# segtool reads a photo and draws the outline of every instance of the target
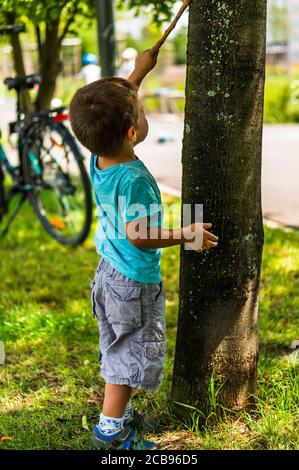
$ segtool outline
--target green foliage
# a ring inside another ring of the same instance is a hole
[[[39,66],[42,77],[42,83],[38,95],[36,103],[38,107],[49,107],[57,77],[57,73],[59,62],[59,56],[61,44],[67,33],[77,35],[79,31],[83,30],[91,26],[96,14],[96,2],[93,0],[0,0],[0,22],[5,23],[18,22],[23,21],[32,25],[31,29],[36,35],[36,41],[38,45],[39,61]],[[158,23],[169,17],[174,0],[167,0],[163,2],[143,0],[135,0],[119,1],[115,2],[119,8],[130,8],[135,10],[136,15],[140,12],[141,8],[146,8],[153,20]],[[18,57],[16,64],[16,73],[19,74],[23,73],[24,67],[22,58]],[[91,44],[91,36],[86,35],[87,45]],[[31,108],[29,97],[27,94],[27,107]],[[12,44],[15,52],[17,48],[16,44]],[[50,43],[53,47],[49,48]]]
[[[59,19],[62,13],[66,19],[76,11],[76,15],[81,15],[87,18],[94,18],[95,14],[95,0],[0,0],[0,11],[13,12],[18,16],[26,16],[32,23],[37,24],[44,21]],[[117,0],[115,5],[119,8],[127,8],[134,9],[137,16],[141,9],[148,8],[155,21],[159,22],[170,17],[172,8],[176,0],[167,0],[163,2],[151,0],[127,0],[123,1]]]
[[[175,63],[178,64],[186,64],[186,60],[187,40],[187,28],[186,26],[182,26],[178,31],[172,41],[174,47],[175,59]]]
[[[22,16],[26,17],[34,24],[38,24],[42,22],[55,20],[61,18],[61,15],[66,18],[75,13],[76,15],[80,14],[89,17],[95,13],[95,5],[93,0],[17,0],[0,0],[0,6],[2,11],[11,12],[15,13],[18,17]]]
[[[116,0],[116,4],[119,8],[128,9],[134,9],[136,13],[136,17],[142,11],[147,8],[154,20],[154,21],[159,23],[166,19],[169,19],[171,16],[172,8],[176,1],[177,0],[166,0],[162,2],[159,0]]]
[[[151,47],[160,38],[162,34],[162,30],[161,26],[154,23],[150,23],[144,27],[142,31],[142,35],[139,42],[138,51],[142,52],[141,51]],[[163,53],[162,49],[159,54]],[[161,57],[161,55],[159,55],[159,60]]]
[[[58,21],[60,25],[60,33],[61,35],[67,24],[67,33],[76,35],[82,29],[87,29],[95,16],[95,2],[92,0],[48,0],[44,1],[40,0],[15,0],[11,2],[10,0],[0,0],[0,5],[3,17],[2,21],[5,23],[5,16],[4,12],[11,12],[15,14],[16,18],[15,22],[25,22],[28,26],[29,32],[33,30],[32,26],[39,26],[41,33],[41,37],[43,38],[46,26],[50,27],[51,22]]]
[[[99,54],[98,47],[97,30],[96,23],[95,19],[91,20],[88,25],[85,19],[80,17],[76,21],[76,23],[73,28],[77,30],[77,34],[80,38],[82,42],[82,54],[89,52],[93,53],[97,55]]]

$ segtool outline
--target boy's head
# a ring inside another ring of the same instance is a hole
[[[70,105],[70,120],[73,131],[80,143],[92,152],[92,154],[110,157],[118,154],[123,150],[125,146],[133,146],[145,139],[148,131],[148,126],[144,114],[141,102],[138,97],[137,89],[133,83],[121,78],[109,77],[97,81],[78,90],[75,94]]]

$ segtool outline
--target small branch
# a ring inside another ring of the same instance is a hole
[[[61,34],[58,39],[58,45],[61,45],[62,42],[67,33],[70,26],[73,21],[74,21],[75,17],[79,10],[79,0],[75,3],[72,13],[71,11],[70,13],[70,17],[67,21],[65,25]],[[64,6],[68,3],[66,2]]]
[[[74,19],[77,12],[76,9],[73,13],[73,14],[67,21],[65,25],[61,34],[58,39],[58,43],[60,46],[62,42],[67,33],[70,26]]]
[[[183,4],[173,20],[168,28],[167,28],[162,37],[158,42],[156,46],[158,48],[159,48],[163,45],[170,34],[175,28],[179,20],[185,11],[189,6],[190,5],[192,0],[185,0]]]

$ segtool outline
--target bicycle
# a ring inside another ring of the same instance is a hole
[[[16,195],[20,193],[20,198],[12,214],[8,216],[6,227],[2,230],[1,235],[5,236],[24,203],[28,199],[43,227],[52,238],[65,245],[76,246],[84,241],[88,235],[90,229],[92,217],[92,198],[90,182],[84,163],[84,158],[74,138],[65,123],[68,117],[64,107],[33,112],[27,112],[22,109],[21,102],[21,91],[27,89],[31,89],[41,83],[41,75],[34,74],[22,77],[6,78],[3,83],[11,90],[15,90],[17,97],[16,113],[17,117],[16,121],[9,124],[10,135],[17,134],[18,165],[12,165],[9,160],[1,143],[1,131],[0,135],[0,223],[6,213],[8,215],[10,203]],[[17,34],[26,30],[23,25],[15,25],[0,29],[0,35],[7,34]],[[5,190],[4,179],[7,172],[12,179],[13,183],[11,189]]]

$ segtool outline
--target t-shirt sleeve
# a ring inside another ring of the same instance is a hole
[[[133,179],[125,184],[121,196],[119,196],[119,208],[122,219],[125,223],[143,218],[148,217],[152,220],[154,220],[158,213],[161,212],[161,204],[152,186],[147,178],[142,175]]]
[[[89,164],[90,172],[90,179],[93,186],[94,183],[94,162],[95,156],[92,154],[91,153],[90,160],[90,166]]]

